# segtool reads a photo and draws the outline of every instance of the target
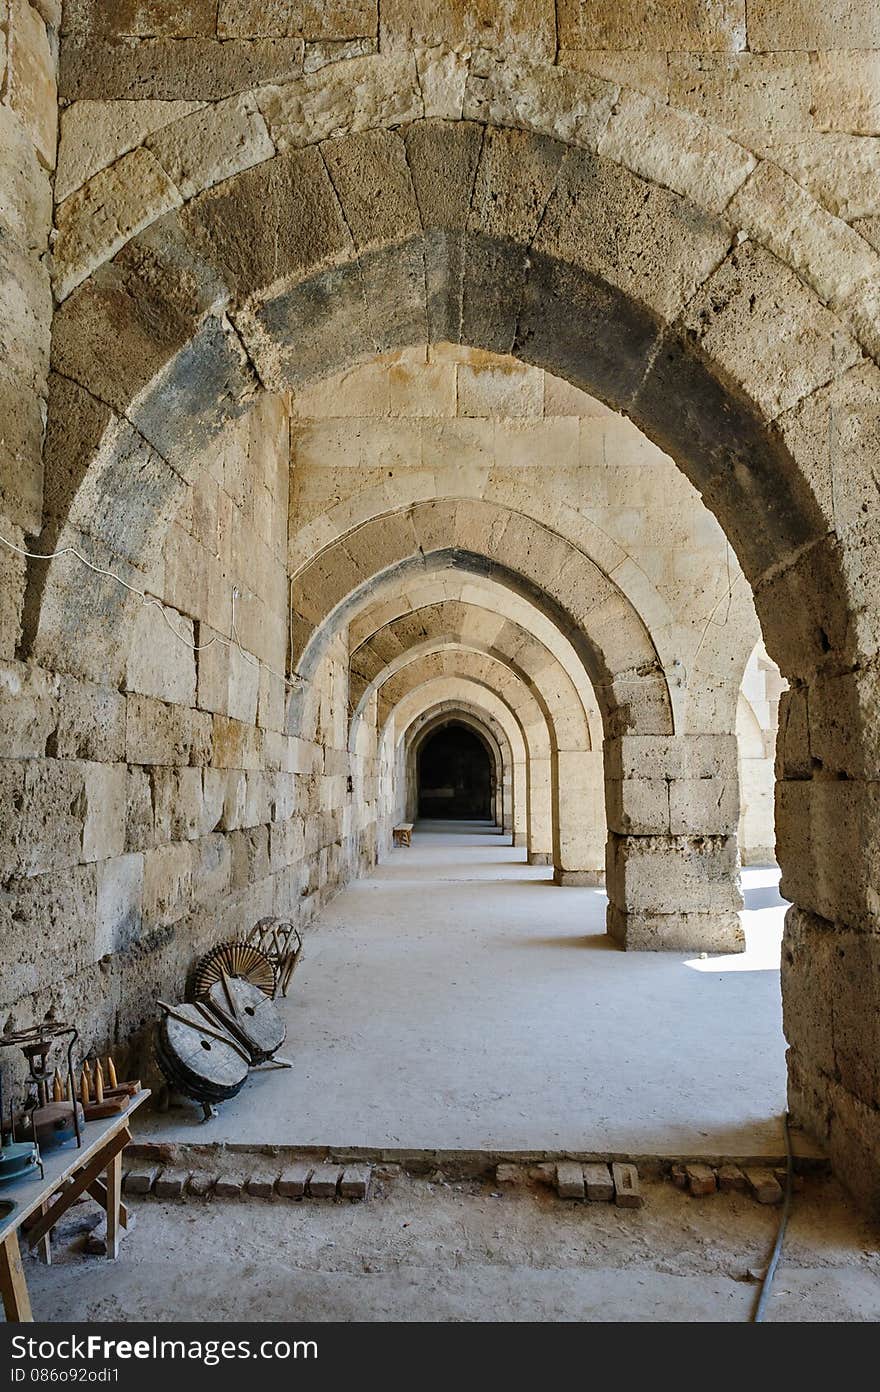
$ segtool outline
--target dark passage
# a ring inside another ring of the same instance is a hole
[[[492,774],[489,753],[479,737],[465,726],[450,721],[427,739],[419,754],[418,775],[419,818],[489,819],[491,814]]]

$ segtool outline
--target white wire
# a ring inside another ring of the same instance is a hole
[[[244,660],[257,668],[264,667],[266,671],[283,682],[286,687],[292,687],[305,680],[299,674],[289,677],[278,672],[258,657],[247,652],[243,647],[237,633],[235,617],[236,586],[232,590],[231,639],[217,633],[203,644],[194,644],[176,629],[168,615],[167,608],[160,599],[150,596],[109,569],[94,564],[73,546],[66,546],[51,553],[30,552],[0,535],[0,543],[25,558],[48,561],[70,555],[97,575],[108,577],[133,594],[140,598],[144,606],[154,606],[158,608],[168,628],[179,641],[194,652],[200,652],[217,643],[229,649],[236,648]]]

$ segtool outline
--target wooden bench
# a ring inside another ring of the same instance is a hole
[[[413,828],[413,823],[403,823],[393,828],[393,845],[411,847],[411,839]]]
[[[0,1221],[0,1289],[7,1322],[33,1321],[17,1233],[33,1218],[25,1233],[30,1246],[38,1247],[46,1260],[52,1259],[49,1241],[52,1228],[80,1195],[87,1192],[105,1207],[107,1216],[107,1257],[114,1260],[119,1254],[119,1226],[128,1227],[128,1211],[121,1198],[122,1151],[131,1138],[128,1123],[133,1112],[151,1095],[145,1088],[133,1096],[124,1111],[109,1118],[85,1123],[81,1149],[68,1145],[43,1153],[44,1174],[4,1185],[0,1197],[14,1206]]]

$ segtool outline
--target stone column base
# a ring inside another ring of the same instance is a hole
[[[529,851],[527,864],[535,866],[544,866],[553,864],[552,852],[539,852]]]
[[[606,932],[624,950],[728,953],[739,953],[745,949],[745,938],[738,913],[729,911],[674,913],[627,912],[609,903],[606,918]]]
[[[554,883],[561,886],[605,886],[605,875],[604,870],[564,870],[557,867],[554,871]]]
[[[527,834],[521,832],[519,833],[514,833],[512,842],[513,846],[522,848],[527,846]]]

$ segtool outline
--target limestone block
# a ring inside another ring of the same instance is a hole
[[[0,102],[0,179],[5,194],[0,205],[0,227],[23,249],[40,251],[44,249],[52,219],[51,183],[38,161],[23,119],[8,105]]]
[[[124,764],[83,763],[84,790],[82,833],[82,858],[84,862],[98,861],[121,855],[125,848],[127,776]]]
[[[153,155],[147,149],[139,148],[125,155],[114,164],[96,174],[81,188],[67,198],[56,210],[57,238],[53,254],[53,272],[56,296],[61,301],[95,269],[114,255],[131,237],[167,212],[181,205],[180,194]]]
[[[22,873],[31,875],[74,865],[80,861],[82,848],[86,765],[48,759],[29,761],[25,772],[23,816],[20,827],[19,857]]]
[[[279,151],[332,138],[340,133],[400,125],[421,118],[423,107],[414,56],[409,54],[386,56],[371,55],[335,63],[285,86],[262,86],[256,94],[259,107],[265,118],[273,141]]]
[[[129,691],[156,697],[163,701],[184,705],[194,705],[196,698],[196,665],[193,647],[195,640],[193,622],[178,611],[156,601],[136,608],[126,671],[126,686]]]
[[[357,37],[348,39],[306,40],[304,45],[303,74],[313,73],[331,63],[353,58],[371,55],[377,53],[377,40],[372,37]]]
[[[215,101],[264,83],[288,81],[301,73],[303,46],[299,38],[282,38],[250,40],[220,40],[201,35],[185,38],[145,38],[137,42],[121,39],[102,41],[100,64],[96,64],[94,44],[88,37],[79,35],[68,38],[61,48],[58,95],[73,100],[86,98],[136,100],[150,99]]]
[[[96,173],[145,141],[146,137],[202,108],[199,102],[142,100],[121,102],[82,100],[68,106],[60,112],[60,133],[55,188],[56,202],[61,203]]]
[[[670,830],[673,835],[718,835],[735,833],[739,822],[740,803],[738,778],[734,777],[730,779],[709,777],[674,780],[669,783],[669,800]]]
[[[158,767],[151,774],[156,832],[158,841],[189,840],[197,838],[213,828],[206,825],[203,792],[203,769],[196,767],[187,767],[178,769]]]
[[[427,0],[383,0],[380,9],[382,46],[439,45],[468,49],[480,44],[506,52],[519,50],[552,58],[555,52],[555,26],[554,7],[550,0],[538,0],[531,4],[524,0],[504,0],[500,3],[478,6],[452,4],[438,7]]]
[[[659,913],[648,911],[624,910],[610,902],[607,911],[607,932],[623,949],[641,951],[705,952],[727,954],[742,952],[745,948],[745,938],[738,913],[725,910]]]
[[[244,824],[247,789],[246,775],[242,770],[232,769],[225,774],[225,788],[221,819],[219,825],[222,830],[236,830]]]
[[[42,485],[41,455],[48,360],[48,337],[51,315],[51,301],[45,269],[37,257],[19,252],[4,240],[0,247],[0,405],[2,409],[0,432],[0,509],[8,519],[32,533],[39,532],[41,519]]]
[[[850,134],[877,135],[880,131],[880,53],[839,50],[836,43],[832,52],[815,52],[810,55],[815,128],[822,131],[838,131]]]
[[[620,166],[581,151],[569,154],[535,242],[534,249],[577,265],[654,308],[663,317],[675,315],[718,263],[731,241],[728,227],[708,214],[698,213],[692,205],[670,191],[644,181]]]
[[[222,36],[245,38],[271,36],[297,36],[315,39],[345,39],[362,35],[373,35],[378,31],[377,0],[304,0],[219,0],[217,11],[217,32]]]
[[[260,682],[260,666],[253,656],[234,645],[228,650],[228,714],[234,718],[248,724],[254,724],[257,717],[257,707]]]
[[[144,855],[144,879],[143,894],[145,926],[151,928],[167,926],[179,920],[187,911],[191,902],[194,852],[190,842],[181,842],[158,847],[146,851]]]
[[[26,559],[0,544],[0,653],[5,658],[13,658],[18,648],[21,635],[21,620],[26,581]],[[0,525],[3,529],[3,535],[15,545],[24,548],[25,540],[24,533],[0,513]]]
[[[102,0],[68,0],[64,7],[63,33],[96,37],[123,36],[137,37],[163,35],[178,37],[214,33],[216,14],[215,0],[118,0],[110,7]]]
[[[824,513],[842,538],[870,512],[877,488],[880,441],[880,372],[872,363],[858,365],[813,393],[779,419],[786,444],[800,469],[808,479]]]
[[[441,118],[458,121],[462,116],[468,70],[468,55],[442,45],[416,50],[418,78],[423,101],[425,118]]]
[[[201,838],[193,844],[192,895],[194,903],[204,905],[210,908],[215,907],[229,891],[232,872],[232,853],[228,838],[220,833]]]
[[[880,48],[880,18],[871,0],[834,0],[817,7],[808,0],[748,0],[748,31],[749,47],[754,51],[770,51],[798,49]]]
[[[45,992],[65,977],[91,963],[95,920],[95,867],[80,867],[8,882],[0,905],[0,933],[3,941],[4,969],[0,976],[0,1003],[18,1013],[32,1004],[24,999],[35,992]]]
[[[836,934],[829,923],[793,906],[786,912],[781,962],[781,978],[783,1009],[783,1027],[787,1039],[799,1049],[804,1049],[815,1066],[828,1076],[834,1072],[833,1004],[834,960]]]
[[[417,234],[421,229],[418,207],[406,160],[405,145],[398,134],[385,130],[369,130],[327,142],[323,152],[349,228],[358,251]]]
[[[622,85],[658,98],[665,103],[668,98],[667,52],[626,49],[622,50],[601,48],[572,49],[560,47],[557,62],[560,68],[588,73],[615,85]]]
[[[858,671],[839,675],[818,673],[803,700],[803,717],[809,707],[807,749],[807,758],[793,764],[789,756],[788,737],[783,748],[783,766],[787,777],[804,776],[816,767],[832,777],[880,779],[880,732],[877,715],[880,710],[880,674],[874,666]]]
[[[612,6],[601,0],[558,0],[559,43],[562,47],[630,50],[738,51],[746,46],[746,0],[722,0],[721,4],[707,6],[698,0],[678,0],[658,6],[646,6],[638,0],[625,0]],[[749,18],[751,39],[751,5]]]
[[[301,151],[294,150],[247,170],[227,185],[221,185],[192,201],[181,216],[184,228],[193,235],[240,299],[287,277],[303,275],[350,248],[350,238],[319,151],[310,149]],[[267,229],[266,208],[283,208],[285,214],[278,225]]]
[[[20,868],[19,842],[21,833],[20,820],[24,807],[25,777],[26,763],[4,759],[0,761],[0,800],[8,812],[0,824],[0,873],[5,880],[18,873]]]
[[[485,134],[472,197],[469,229],[489,237],[529,241],[534,235],[557,179],[564,148],[558,142],[520,130],[501,129],[489,127]]]
[[[482,127],[472,122],[448,122],[431,120],[411,125],[405,133],[408,162],[424,228],[436,227],[452,230],[464,228],[469,215],[472,194],[483,138]]]
[[[534,368],[523,368],[519,364],[501,367],[487,364],[483,366],[462,364],[457,368],[458,411],[463,416],[508,418],[541,416],[543,412],[543,372]]]
[[[742,902],[738,881],[738,861],[735,837],[703,837],[621,836],[610,832],[606,849],[606,882],[610,901],[635,912],[665,914],[739,911]]]
[[[670,784],[663,778],[640,777],[629,779],[609,778],[606,782],[605,792],[608,829],[616,832],[643,835],[668,832],[670,828]]]
[[[202,710],[228,715],[229,697],[230,649],[225,642],[215,641],[218,636],[212,628],[200,623],[199,628],[199,641],[201,650],[195,654],[197,670],[197,704]]]
[[[163,764],[175,766],[188,763],[192,747],[192,734],[189,713],[185,708],[168,705],[152,697],[132,693],[127,699],[126,712],[126,760],[134,764]]]
[[[243,889],[267,878],[270,872],[268,827],[260,826],[247,830],[241,830],[231,833],[229,837],[232,857],[232,876],[231,883],[233,889]]]
[[[97,866],[97,901],[94,946],[94,961],[98,960],[106,955],[126,950],[138,940],[141,931],[143,908],[143,881],[144,871],[143,856],[137,853],[117,856],[103,861]]]
[[[635,92],[623,94],[614,107],[608,123],[599,137],[598,154],[619,161],[641,176],[666,186],[712,212],[721,213],[757,162],[751,153],[702,120],[687,113],[675,111],[645,95]]]
[[[775,416],[856,362],[859,351],[833,314],[819,305],[794,272],[769,252],[748,241],[737,248],[707,282],[688,307],[683,323],[699,340],[705,352],[740,381],[769,416]]]
[[[0,747],[4,758],[23,758],[38,757],[47,753],[47,743],[57,727],[60,680],[52,674],[32,665],[11,661],[0,663]]]
[[[810,194],[776,166],[763,161],[732,200],[727,215],[799,274],[831,308],[839,310],[869,350],[876,353],[880,345],[880,293],[877,288],[880,275],[880,258],[852,228],[821,208]]]
[[[463,113],[465,118],[493,125],[517,127],[594,150],[619,93],[619,86],[584,72],[567,71],[558,67],[518,60],[496,59],[487,53],[480,53],[472,61],[465,90]]]
[[[239,172],[274,156],[275,148],[252,94],[231,97],[207,109],[199,110],[163,127],[145,141],[185,200]]]
[[[123,760],[125,753],[125,729],[126,699],[116,690],[63,676],[59,680],[58,717],[55,739],[55,752],[59,758],[109,762]]]
[[[47,170],[54,170],[57,141],[57,100],[54,61],[45,24],[36,9],[26,0],[8,0],[6,101],[23,121],[29,132],[39,159]]]
[[[669,59],[669,100],[671,106],[691,111],[712,123],[743,138],[754,132],[762,139],[788,131],[809,131],[813,126],[811,111],[812,95],[810,61],[806,52],[768,56],[746,52],[733,55],[704,55],[688,53],[672,53]]]
[[[880,210],[880,142],[869,136],[830,132],[805,136],[795,141],[770,141],[762,150],[763,154],[795,179],[832,213],[850,223],[876,215]]]

